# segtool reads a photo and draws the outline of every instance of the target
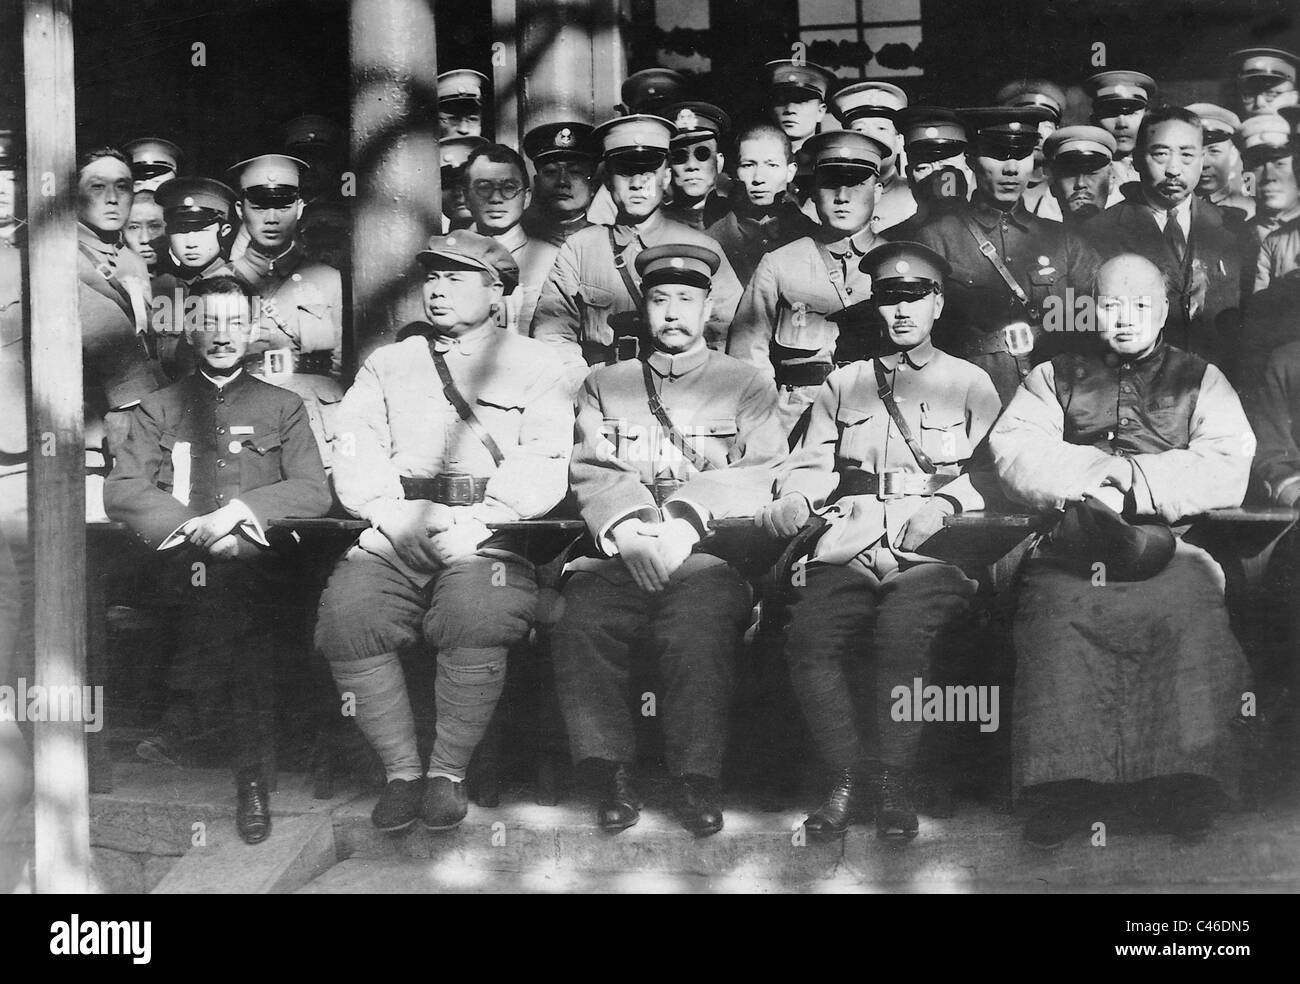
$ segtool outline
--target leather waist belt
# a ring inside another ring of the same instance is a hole
[[[12,453],[0,451],[0,467],[13,466],[30,462],[30,452],[26,451],[16,453]]]
[[[465,474],[447,474],[443,473],[432,478],[400,477],[406,500],[428,500],[449,506],[470,505],[483,501],[489,479],[476,477]]]
[[[1002,353],[1006,353],[1015,356],[1027,356],[1032,352],[1038,333],[1025,323],[1018,323],[988,332],[971,332],[958,339],[959,355],[965,357]]]
[[[681,488],[685,484],[682,480],[672,479],[663,479],[653,482],[642,483],[650,492],[657,506],[661,507],[665,501]]]
[[[777,365],[775,372],[775,381],[777,386],[816,386],[821,385],[835,368],[832,364],[821,362],[800,363]]]
[[[290,349],[275,349],[244,357],[242,364],[247,371],[259,376],[270,377],[297,374],[330,375],[332,356],[331,351],[320,351],[297,353]]]
[[[854,468],[845,468],[840,473],[839,483],[832,497],[833,501],[849,496],[862,495],[874,495],[882,501],[899,499],[909,496],[933,496],[957,477],[953,475],[930,474],[894,469],[877,474]]]

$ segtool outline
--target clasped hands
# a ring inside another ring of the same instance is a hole
[[[673,519],[660,523],[648,523],[639,518],[633,517],[619,523],[609,534],[635,583],[647,593],[657,593],[665,589],[671,577],[684,562],[700,539],[699,531],[686,519]]]
[[[473,555],[482,543],[490,538],[491,532],[482,520],[470,514],[467,507],[454,508],[426,500],[403,500],[380,522],[379,528],[392,544],[400,560],[411,568],[424,571],[434,570]]]
[[[190,543],[218,559],[235,559],[240,551],[240,544],[235,534],[240,525],[249,519],[249,514],[238,505],[231,503],[206,514],[188,519],[179,529]]]
[[[1084,497],[1097,499],[1118,513],[1123,513],[1127,494],[1132,490],[1135,480],[1135,472],[1133,462],[1126,457],[1115,456],[1110,463],[1098,486],[1084,492]]]

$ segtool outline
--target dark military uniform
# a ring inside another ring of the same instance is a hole
[[[734,202],[731,211],[707,228],[706,232],[720,244],[744,288],[748,286],[762,257],[766,254],[817,231],[818,224],[803,214],[793,196],[787,195],[768,208],[758,209],[746,203]]]
[[[532,161],[536,172],[547,162],[587,162],[593,172],[590,180],[594,187],[597,159],[587,143],[593,130],[590,125],[574,121],[549,123],[534,128],[523,136],[523,152]],[[587,216],[586,209],[580,214],[564,219],[549,216],[538,204],[536,190],[534,202],[525,213],[521,224],[528,237],[559,246],[575,233],[594,224]],[[525,321],[521,330],[526,333],[530,323]]]

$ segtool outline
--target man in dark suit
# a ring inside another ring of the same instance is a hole
[[[1200,118],[1180,107],[1164,107],[1148,112],[1139,128],[1134,156],[1140,183],[1125,187],[1125,198],[1088,223],[1086,233],[1104,260],[1123,253],[1135,253],[1153,261],[1166,277],[1170,310],[1164,333],[1168,343],[1201,356],[1233,374],[1229,361],[1239,328],[1242,228],[1240,217],[1193,195],[1203,164],[1203,134]]]
[[[112,519],[126,523],[146,547],[162,554],[159,584],[180,594],[185,613],[178,657],[172,668],[171,699],[162,735],[141,744],[140,754],[162,762],[175,753],[185,719],[201,718],[229,687],[238,804],[235,824],[247,843],[264,841],[270,830],[268,779],[263,770],[273,738],[270,701],[274,693],[270,631],[283,585],[294,582],[294,572],[268,541],[267,524],[273,518],[324,516],[332,502],[320,455],[300,396],[254,377],[241,367],[253,323],[248,298],[240,282],[228,275],[199,280],[189,296],[199,304],[189,341],[202,361],[197,372],[140,401],[105,487],[105,508]]]

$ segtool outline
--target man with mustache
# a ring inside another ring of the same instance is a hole
[[[523,228],[528,235],[559,246],[573,234],[594,224],[586,214],[592,202],[597,161],[588,144],[593,126],[575,121],[562,121],[535,127],[523,136],[523,151],[533,163],[534,175],[532,203],[523,216]]]
[[[635,258],[644,248],[671,243],[701,246],[722,255],[716,240],[664,215],[662,205],[670,177],[667,158],[675,127],[663,117],[641,114],[612,119],[596,129],[591,138],[601,150],[606,170],[606,182],[617,211],[615,225],[586,228],[570,237],[560,248],[553,267],[541,291],[532,322],[530,335],[549,344],[565,363],[572,393],[576,393],[590,366],[619,362],[634,357],[646,346],[644,301],[635,270]],[[712,280],[712,309],[705,338],[709,348],[723,349],[742,290],[725,256]]]
[[[1137,133],[1149,105],[1156,97],[1156,83],[1151,77],[1143,73],[1126,70],[1113,70],[1098,73],[1085,81],[1084,88],[1092,100],[1092,122],[1108,131],[1115,138],[1116,148],[1111,166],[1113,174],[1110,197],[1106,207],[1119,203],[1123,196],[1122,188],[1125,184],[1139,180],[1139,171],[1133,164]]]
[[[1104,259],[1125,252],[1144,256],[1165,272],[1169,288],[1169,314],[1164,331],[1167,342],[1200,356],[1234,374],[1230,362],[1235,354],[1229,342],[1239,327],[1243,227],[1239,212],[1224,210],[1193,195],[1201,174],[1203,159],[1203,133],[1200,118],[1180,107],[1164,107],[1147,113],[1137,133],[1135,159],[1142,180],[1125,188],[1125,199],[1088,223],[1088,236]]]
[[[1040,138],[1038,124],[1051,118],[1043,106],[972,108],[960,112],[973,137],[965,157],[975,179],[975,189],[968,207],[939,215],[916,230],[915,239],[945,258],[952,271],[945,285],[945,305],[935,333],[935,344],[946,352],[971,361],[990,375],[1001,399],[1008,400],[1030,368],[1058,346],[1069,344],[1073,334],[1046,332],[1043,327],[1049,304],[1090,287],[1097,263],[1096,253],[1069,227],[1028,213],[1022,196],[1034,166],[1034,154]]]
[[[1056,130],[1044,142],[1043,150],[1047,165],[1049,186],[1058,203],[1063,221],[1077,227],[1105,209],[1109,196],[1112,172],[1109,166],[1116,146],[1114,139],[1107,130],[1095,126],[1073,126]]]

